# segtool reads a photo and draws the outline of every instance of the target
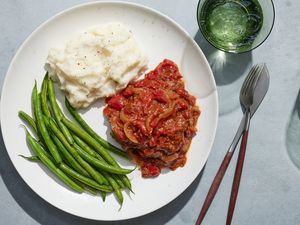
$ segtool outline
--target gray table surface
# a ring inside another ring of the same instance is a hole
[[[135,219],[118,222],[102,222],[83,219],[64,212],[52,206],[39,197],[27,186],[14,168],[7,154],[2,138],[0,138],[0,224],[6,225],[27,224],[72,224],[76,225],[109,224],[139,225],[144,224],[168,224],[173,225],[194,224],[212,180],[232,139],[242,115],[239,104],[238,96],[240,87],[246,73],[253,64],[264,61],[268,66],[271,77],[271,85],[266,98],[252,121],[245,164],[236,208],[233,221],[234,225],[295,225],[300,224],[300,124],[299,116],[300,112],[300,43],[299,39],[300,31],[300,2],[292,0],[275,0],[276,16],[275,25],[271,35],[265,43],[253,52],[236,56],[227,54],[225,63],[221,66],[216,59],[215,49],[211,48],[199,32],[196,19],[196,12],[197,0],[131,0],[158,10],[173,19],[186,29],[189,34],[196,40],[206,55],[213,69],[218,87],[220,106],[219,124],[213,148],[203,171],[186,191],[176,199],[164,207],[150,214]],[[40,0],[0,0],[0,83],[2,84],[11,59],[24,39],[40,24],[47,19],[62,10],[85,1],[81,0],[54,0],[50,1]],[[235,155],[230,166],[203,224],[218,225],[225,224],[228,203],[236,159]]]

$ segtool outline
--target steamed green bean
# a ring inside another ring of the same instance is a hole
[[[64,173],[58,168],[55,165],[43,152],[40,145],[29,133],[25,127],[26,134],[26,138],[29,144],[29,145],[46,167],[59,177],[61,181],[62,181],[68,186],[72,189],[80,193],[84,192],[83,191],[83,188],[78,185]]]
[[[125,152],[111,144],[99,136],[83,119],[80,115],[71,105],[67,99],[66,97],[65,100],[65,104],[67,108],[70,113],[74,118],[88,134],[89,134],[105,148],[125,158],[128,158],[127,154]]]
[[[46,127],[46,125],[45,125],[42,112],[41,107],[40,97],[37,92],[37,87],[35,82],[35,84],[32,93],[32,99],[35,117],[36,117],[37,125],[38,129],[41,134],[41,135],[49,150],[54,158],[55,161],[58,165],[62,160],[62,159],[60,155],[56,146],[51,139]]]

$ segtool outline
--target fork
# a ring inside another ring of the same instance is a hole
[[[251,117],[250,112],[250,108],[253,102],[253,98],[254,90],[258,80],[261,68],[257,64],[254,70],[253,74],[249,75],[249,79],[245,81],[241,89],[240,96],[240,100],[241,104],[245,117],[245,122],[242,139],[235,172],[232,186],[230,199],[226,221],[226,225],[230,225],[232,220],[234,210],[238,193],[240,181],[241,178],[244,161],[245,156],[249,130]]]
[[[244,113],[241,123],[244,127],[244,132],[243,139],[241,145],[242,152],[239,156],[241,162],[237,164],[238,168],[234,179],[231,195],[230,205],[229,206],[227,218],[227,225],[229,225],[231,222],[239,186],[239,182],[241,175],[245,153],[246,145],[247,143],[248,131],[250,123],[250,116],[251,118],[250,108],[253,102],[253,92],[255,88],[261,69],[260,65],[254,65],[251,69],[245,80],[241,89],[240,95],[240,99]],[[215,177],[204,202],[198,218],[195,225],[200,225],[204,218],[213,200],[222,180],[230,162],[233,155],[235,149],[240,139],[241,135],[237,132],[227,152],[217,173]]]

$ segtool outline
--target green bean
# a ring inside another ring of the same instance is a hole
[[[100,194],[102,198],[103,202],[105,202],[106,198],[106,192],[102,192],[101,190]]]
[[[76,143],[85,151],[92,156],[99,159],[104,162],[106,161],[95,151],[91,148],[81,139],[78,136],[74,135],[73,134],[73,138]]]
[[[77,180],[73,180],[73,182],[74,182],[85,190],[89,192],[94,195],[95,195],[99,192],[97,190],[84,184]],[[25,159],[32,162],[41,162],[40,158],[39,157],[35,155],[36,156],[30,156],[18,155]]]
[[[36,134],[38,134],[38,132],[36,124],[33,118],[23,111],[19,111],[18,113],[19,117],[29,125],[32,127]]]
[[[112,176],[113,174],[114,176],[114,174],[109,173],[105,171],[101,171],[103,172],[103,174],[108,181],[111,186],[113,189],[117,198],[121,205],[122,205],[123,201],[123,195],[121,191],[120,187],[117,182]],[[103,201],[105,201],[105,197],[107,196],[103,196]]]
[[[50,130],[49,127],[49,119],[53,117],[48,117],[44,115],[43,114],[43,118],[46,128]]]
[[[32,99],[35,117],[36,117],[37,125],[37,126],[46,145],[54,158],[55,162],[58,164],[62,161],[61,157],[59,154],[56,146],[51,139],[44,122],[43,116],[41,108],[40,96],[38,96],[37,91],[37,87],[35,82],[35,84],[32,93]]]
[[[86,149],[90,149],[85,153],[91,153],[91,156],[95,156],[94,157],[99,159],[99,160],[104,162],[105,163],[104,159],[97,153],[92,149],[87,146],[82,140],[75,135],[73,135],[74,140],[80,143],[82,147],[81,146],[81,150],[85,151]],[[124,185],[118,175],[114,174],[110,174],[104,171],[103,172],[104,177],[108,180],[109,184],[110,183],[116,184],[109,179],[114,179],[116,183],[117,183],[119,187],[116,186],[116,188],[120,188],[118,187],[124,188]],[[78,148],[79,147],[75,148],[78,149]]]
[[[116,193],[118,193],[118,196],[117,196],[120,200],[120,202],[122,197],[121,197],[120,193],[117,192],[118,190],[119,189],[124,187],[125,186],[127,187],[123,181],[123,177],[127,178],[125,177],[127,176],[123,175],[110,174],[104,171],[101,172],[111,185],[116,185],[113,187],[115,191],[116,190],[117,190]],[[105,163],[105,162],[101,156],[92,149],[86,148],[87,147],[85,143],[79,138],[75,135],[73,135],[75,142],[80,144],[81,150],[86,151],[84,150],[88,149],[90,150],[85,152],[88,154],[91,153],[90,155],[95,157],[96,158],[97,158]],[[129,188],[131,191],[131,185],[129,181]],[[84,158],[84,155],[81,156]],[[80,150],[80,149],[78,150],[82,153]],[[77,151],[77,148],[76,149]]]
[[[133,193],[134,193],[132,189],[131,183],[128,177],[126,176],[120,176],[120,178],[125,186],[126,187]]]
[[[80,148],[76,148],[77,151],[79,155],[83,158],[88,162],[98,168],[111,173],[120,174],[127,174],[131,172],[132,172],[132,170],[120,168],[114,167],[103,162],[91,156]]]
[[[29,125],[30,125],[30,126],[34,131],[39,139],[44,145],[43,138],[41,135],[41,134],[38,129],[35,121],[33,118],[23,111],[19,111],[18,116],[19,114],[19,117]]]
[[[98,190],[87,185],[83,185],[85,190],[93,195],[97,195],[99,191]],[[101,190],[100,193],[103,193]]]
[[[82,182],[83,183],[96,189],[99,190],[107,192],[111,192],[113,191],[111,187],[106,185],[101,185],[96,182],[93,180],[78,173],[74,170],[68,166],[64,163],[61,163],[60,165],[60,169],[70,176]]]
[[[102,138],[87,124],[76,110],[72,107],[67,98],[65,98],[65,104],[67,108],[70,113],[74,118],[89,135],[91,136],[100,144],[105,148],[123,157],[128,159],[126,152],[125,152],[111,144]]]
[[[85,185],[77,180],[71,177],[69,177],[72,181],[82,188],[84,192],[86,190],[85,187]]]
[[[61,118],[64,117],[64,116],[58,105],[56,101],[55,91],[53,81],[50,79],[48,79],[48,96],[49,100],[53,113],[55,120],[57,123],[60,129],[66,138],[69,143],[72,144],[74,141],[69,131],[66,127],[61,121]]]
[[[35,155],[36,156],[26,156],[19,154],[19,156],[29,161],[36,162],[40,161],[39,157]]]
[[[55,162],[54,158],[50,154],[47,150],[43,145],[39,143],[40,145],[40,151],[48,158],[53,162]],[[25,157],[26,159],[26,156],[25,156],[19,155],[24,158]],[[26,129],[26,127],[22,125],[23,128]],[[34,157],[33,155],[32,157]],[[36,157],[38,157],[37,155]]]
[[[97,195],[99,192],[103,192],[101,191],[100,191],[90,186],[85,184],[82,182],[78,180],[73,178],[74,182],[75,182],[83,187],[86,192],[88,192],[93,195]],[[70,165],[65,164],[68,166]]]
[[[103,181],[103,184],[109,185],[109,183],[105,176],[103,175],[103,171],[98,171],[98,173],[100,173],[102,177]],[[73,147],[77,150],[79,148],[83,151],[84,151],[81,147],[74,142]]]
[[[95,151],[91,148],[83,141],[77,136],[75,135],[73,135],[73,138],[76,143],[81,147],[81,149],[85,151],[93,157],[96,158],[105,163],[105,160]],[[118,177],[120,178],[125,187],[126,187],[132,192],[133,192],[131,188],[131,184],[129,180],[126,175],[119,175]]]
[[[55,160],[54,159],[44,147],[43,145],[39,143],[40,147],[39,147],[41,152],[54,163],[55,163]],[[18,155],[21,156],[23,158],[24,158],[30,161],[40,161],[40,160],[37,155],[33,156],[28,156]],[[26,127],[22,125],[23,128],[26,129]]]
[[[60,180],[64,182],[67,186],[76,191],[80,193],[84,192],[83,191],[83,188],[78,185],[71,179],[63,172],[58,168],[54,165],[54,164],[43,152],[40,145],[29,133],[25,127],[26,134],[26,138],[29,144],[29,145],[46,167],[50,170],[56,175],[60,178]]]
[[[106,177],[111,185],[113,189],[118,200],[122,207],[123,199],[123,195],[120,188],[118,184],[114,179],[113,177],[108,175],[109,174],[105,174],[106,176]]]
[[[55,161],[53,157],[49,151],[47,150],[49,149],[47,149],[40,143],[39,142],[40,146],[40,151],[42,151],[42,153],[48,157],[52,162],[56,162]]]
[[[68,151],[57,137],[52,133],[51,136],[53,140],[56,144],[58,148],[62,154],[73,168],[75,170],[79,173],[85,176],[90,177],[89,173],[80,165]]]
[[[81,157],[78,153],[68,142],[63,134],[58,128],[52,118],[50,118],[49,121],[49,127],[70,153],[87,172],[100,184],[103,184],[104,180],[103,181],[103,176],[91,166],[84,160]]]
[[[117,174],[110,174],[111,176],[116,182],[120,188],[124,188],[125,186],[120,178]]]
[[[77,125],[65,118],[62,118],[62,122],[75,134],[83,140],[89,145],[95,149],[105,160],[107,162],[113,166],[115,167],[119,167],[119,166],[113,157],[108,153],[106,149],[104,149],[102,145],[101,145],[85,131]]]
[[[112,165],[118,168],[120,168],[120,167],[116,162],[109,154],[105,149],[101,148],[102,146],[100,145],[86,132],[75,124],[65,118],[63,118],[62,121],[68,128],[85,141],[91,146],[98,151],[105,160]],[[132,192],[133,192],[132,189],[131,184],[129,180],[126,176],[122,176],[122,181],[127,188]],[[85,159],[95,166],[97,167],[97,164],[98,162],[93,161],[92,158],[87,156]],[[125,175],[124,172],[123,175]]]
[[[48,80],[49,79],[48,76],[48,71],[44,77],[42,84],[41,95],[41,105],[43,114],[47,116],[47,117],[51,117],[51,114],[48,106],[47,99]]]
[[[76,180],[72,180],[81,187],[88,191],[89,192],[94,195],[98,194],[97,193],[96,189],[93,189],[93,188],[86,185],[75,179]],[[40,158],[37,155],[31,156],[18,155],[25,159],[32,162],[41,162]],[[40,150],[42,151],[43,154],[49,154],[42,148],[42,145]],[[53,158],[52,157],[48,159],[50,159],[53,163]],[[49,157],[47,155],[45,156]]]

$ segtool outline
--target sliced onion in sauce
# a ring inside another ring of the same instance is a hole
[[[151,134],[153,130],[153,129],[150,125],[154,116],[153,114],[152,114],[148,116],[145,121],[145,126],[147,131]]]
[[[159,115],[157,123],[158,125],[158,123],[161,119],[165,119],[170,116],[174,113],[175,113],[175,109],[176,111],[175,107],[177,103],[179,100],[175,100],[170,107],[161,114]]]
[[[130,122],[130,118],[126,115],[125,116],[124,110],[121,110],[119,116],[121,121],[124,123]]]
[[[167,162],[171,162],[175,160],[179,157],[178,153],[174,153],[174,154],[166,156],[162,159],[163,161]]]
[[[132,132],[132,130],[128,127],[132,124],[130,122],[126,122],[128,123],[125,123],[123,128],[124,130],[124,132],[128,139],[134,143],[139,144],[139,142],[135,136]]]

